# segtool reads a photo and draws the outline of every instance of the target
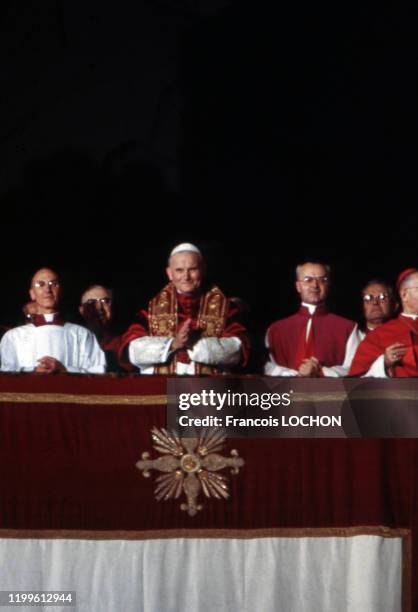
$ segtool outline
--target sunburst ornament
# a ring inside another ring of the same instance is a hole
[[[223,448],[226,435],[221,429],[213,429],[202,431],[200,437],[190,438],[180,438],[174,433],[168,433],[164,428],[160,429],[154,427],[151,431],[153,446],[162,456],[151,460],[148,452],[142,453],[142,459],[135,464],[142,471],[144,477],[150,477],[150,470],[154,469],[166,473],[157,477],[156,482],[155,496],[158,501],[162,500],[177,499],[184,492],[188,501],[179,507],[193,517],[203,506],[196,502],[201,489],[207,498],[227,499],[229,495],[227,480],[225,476],[215,473],[227,467],[231,467],[231,474],[237,474],[245,462],[238,454],[237,450],[231,450],[231,457],[225,457],[218,453]]]

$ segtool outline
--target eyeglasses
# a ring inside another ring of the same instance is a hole
[[[368,303],[373,301],[384,302],[388,300],[388,294],[384,293],[374,295],[372,294],[364,294],[362,298],[364,302]]]
[[[83,301],[83,305],[95,305],[99,303],[106,305],[110,304],[112,302],[112,298],[108,297],[103,297],[101,298],[93,298],[87,299],[84,303]]]
[[[60,286],[60,284],[58,280],[53,280],[47,281],[39,280],[41,281],[37,281],[32,285],[37,288],[42,288],[46,286],[47,285],[48,287],[52,287],[56,288]]]
[[[317,283],[325,284],[329,282],[329,278],[326,276],[306,276],[300,281],[306,284],[310,284],[314,282],[315,281],[319,282]]]

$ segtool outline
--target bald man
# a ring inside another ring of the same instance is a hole
[[[130,363],[137,367],[142,374],[190,375],[213,374],[227,371],[232,367],[245,363],[247,356],[247,344],[244,327],[238,320],[239,309],[215,286],[207,290],[203,290],[204,270],[204,262],[200,251],[194,244],[182,243],[174,248],[170,254],[166,271],[169,282],[149,303],[148,309],[140,311],[136,322],[128,330],[122,339],[121,350],[121,360],[129,358]]]
[[[67,372],[86,373],[103,373],[105,369],[105,357],[98,344],[94,334],[80,326],[65,322],[61,319],[58,309],[61,293],[61,285],[57,273],[49,268],[42,268],[36,272],[32,278],[29,293],[32,303],[34,313],[28,323],[10,330],[3,336],[0,347],[1,371],[14,371],[35,372],[47,374]]]

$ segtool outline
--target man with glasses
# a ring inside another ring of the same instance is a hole
[[[364,325],[362,333],[361,331],[362,338],[380,325],[393,318],[398,306],[394,294],[393,288],[387,283],[378,279],[374,279],[367,282],[362,291],[362,301],[364,320]]]
[[[347,375],[355,351],[360,341],[357,326],[354,322],[329,312],[325,304],[330,284],[330,270],[328,266],[318,262],[306,262],[296,267],[296,289],[300,296],[301,304],[299,311],[291,316],[273,323],[267,331],[266,342],[270,357],[265,367],[265,374],[273,376],[334,377]]]
[[[105,369],[105,356],[100,348],[94,335],[82,326],[64,322],[59,314],[58,309],[61,293],[61,285],[57,274],[49,268],[42,268],[35,273],[32,279],[29,292],[33,305],[33,313],[28,323],[10,330],[3,336],[0,346],[1,371],[32,371],[46,374],[63,372],[94,373],[103,373]]]
[[[111,290],[99,285],[90,285],[84,292],[81,297],[81,303],[79,307],[79,311],[86,324],[87,328],[91,330],[96,336],[100,343],[105,336],[113,317],[113,295]]]
[[[402,306],[402,311],[397,318],[380,325],[366,336],[358,348],[349,372],[353,376],[394,377],[418,377],[418,268],[409,268],[401,273],[398,278],[397,285]]]
[[[79,307],[79,312],[84,321],[86,326],[96,337],[103,351],[105,352],[108,372],[119,372],[123,370],[119,365],[117,356],[121,340],[121,336],[116,333],[112,326],[113,320],[113,294],[112,290],[101,285],[90,285],[84,292],[81,297],[81,303]]]

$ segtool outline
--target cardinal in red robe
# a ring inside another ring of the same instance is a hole
[[[397,285],[402,305],[402,313],[395,319],[383,324],[367,335],[358,348],[352,363],[349,374],[353,376],[400,377],[418,377],[418,268],[409,268],[401,273],[398,278]]]

